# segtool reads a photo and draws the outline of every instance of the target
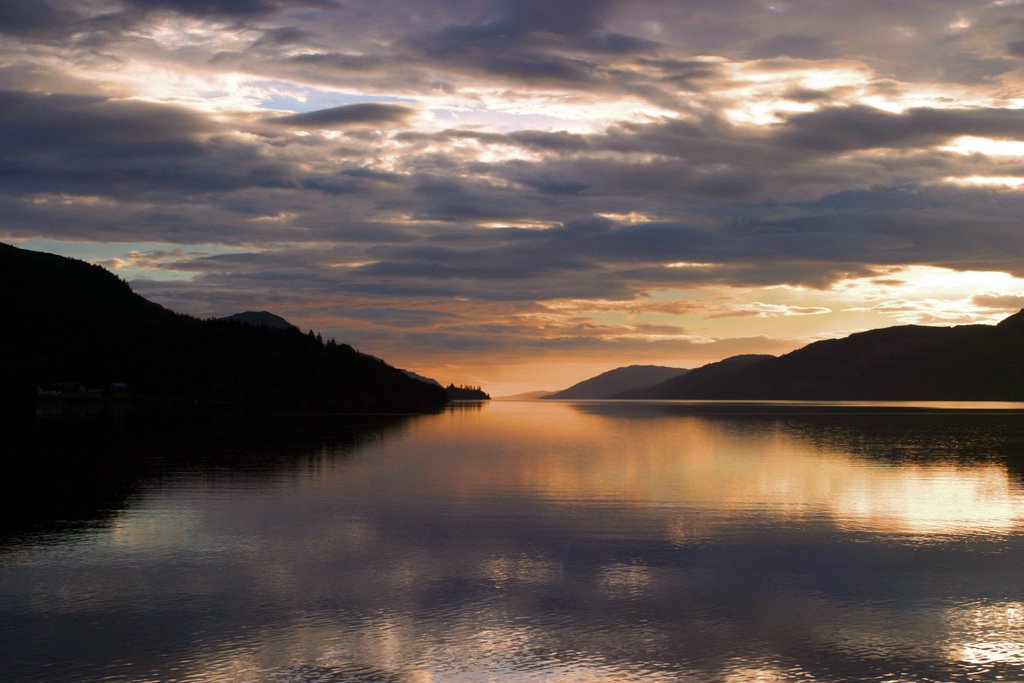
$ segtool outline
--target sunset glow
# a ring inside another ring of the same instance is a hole
[[[128,280],[140,294],[181,312],[209,317],[262,308],[439,380],[486,385],[496,395],[563,386],[615,366],[647,361],[689,367],[736,353],[781,353],[818,339],[889,325],[994,323],[1024,306],[1024,64],[1018,2],[900,3],[741,2],[725,13],[717,3],[473,0],[467,3],[268,0],[108,0],[89,2],[15,0],[0,33],[1,134],[14,179],[0,191],[0,240],[99,262]]]

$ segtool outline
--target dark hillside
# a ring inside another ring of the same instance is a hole
[[[735,377],[753,365],[767,359],[774,359],[769,355],[755,355],[751,354],[734,356],[714,363],[709,364],[649,387],[629,391],[618,394],[612,397],[618,399],[664,399],[677,398],[682,386],[687,391],[705,394],[714,394],[721,387],[731,385]]]
[[[401,371],[343,344],[325,343],[311,332],[304,334],[294,328],[281,329],[216,320],[205,321],[171,312],[133,293],[127,284],[103,268],[72,259],[0,245],[0,296],[7,325],[2,342],[7,361],[0,373],[0,391],[7,402],[31,400],[39,383],[76,382],[100,385],[127,383],[134,395],[154,395],[209,402],[227,402],[264,407],[366,411],[414,411],[436,408],[447,402],[443,389],[410,379]]]
[[[995,325],[975,325],[948,327],[899,326],[868,331],[843,338],[817,342],[777,358],[765,357],[752,363],[738,357],[703,367],[655,387],[621,396],[625,398],[824,400],[1024,400],[1024,310]]]
[[[255,326],[260,326],[281,329],[287,329],[295,327],[285,319],[267,311],[245,311],[245,312],[233,314],[219,319],[219,320],[228,321]]]
[[[578,383],[566,389],[543,396],[542,399],[605,399],[630,390],[640,390],[686,373],[687,369],[649,365],[632,365],[613,369]]]
[[[468,401],[491,400],[490,395],[485,392],[478,386],[458,386],[451,384],[445,389],[449,400],[456,401]]]

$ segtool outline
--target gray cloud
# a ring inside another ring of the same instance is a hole
[[[22,35],[27,36],[48,34],[68,24],[72,19],[45,0],[10,0],[0,4],[0,33],[11,35]]]
[[[783,34],[768,37],[758,41],[750,48],[750,56],[755,58],[790,57],[809,59],[820,59],[838,56],[838,49],[820,36],[800,34]]]
[[[371,127],[406,124],[416,111],[414,108],[402,105],[379,103],[360,103],[312,111],[270,119],[271,123],[304,128],[325,128],[361,126]]]
[[[1015,312],[1024,309],[1024,293],[1009,295],[977,295],[972,298],[972,303],[979,306],[1011,312]]]
[[[136,260],[194,276],[192,281],[141,284],[145,292],[186,311],[217,303],[222,313],[272,302],[349,321],[365,336],[478,347],[491,335],[513,335],[519,319],[497,328],[493,311],[525,316],[555,298],[634,300],[658,288],[795,284],[822,287],[881,265],[923,264],[1024,273],[1023,193],[988,187],[956,186],[949,178],[1024,176],[1020,158],[959,154],[937,147],[960,135],[1024,140],[1024,117],[1004,99],[1021,84],[1019,29],[1010,9],[985,3],[945,1],[830,3],[795,0],[770,6],[751,0],[529,2],[354,0],[342,3],[265,0],[143,0],[107,4],[11,1],[0,7],[0,31],[5,33],[0,99],[0,232],[8,236],[125,243],[216,244],[236,252]],[[96,80],[96,74],[153,62],[204,85],[174,91],[178,105],[156,103],[151,91],[136,98],[124,79]],[[583,319],[543,332],[582,345],[624,331]],[[754,126],[735,117],[730,107],[776,107],[776,123]],[[866,105],[865,96],[900,102],[909,92],[931,103],[896,112]],[[188,107],[208,87],[219,100],[216,115]],[[864,81],[829,83],[835,69],[854,70]],[[491,311],[453,318],[453,301]],[[383,101],[329,106],[357,98]],[[633,333],[658,333],[636,322]],[[948,98],[927,98],[945,86]]]
[[[825,152],[835,152],[883,147],[922,146],[944,141],[955,136],[970,135],[997,137],[1024,137],[1024,111],[1009,109],[911,109],[901,115],[863,106],[829,108],[806,114],[790,116],[778,134],[783,144]]]
[[[342,72],[359,71],[366,71],[388,66],[389,62],[385,58],[375,55],[367,55],[336,53],[304,53],[287,57],[288,62],[299,65],[309,65],[334,69]],[[292,36],[293,39],[299,36]]]
[[[127,0],[128,5],[145,10],[164,9],[195,16],[223,15],[228,16],[252,16],[266,14],[276,9],[279,3],[272,0]]]

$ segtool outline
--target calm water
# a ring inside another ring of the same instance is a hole
[[[146,419],[126,416],[47,416],[6,430],[5,516],[0,532],[0,681],[429,682],[538,681],[897,681],[1024,680],[1024,409],[935,411],[907,405],[875,406],[508,402],[456,407],[440,415],[405,418]],[[13,493],[33,495],[35,504],[12,506]]]

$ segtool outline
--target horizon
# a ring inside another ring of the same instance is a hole
[[[635,364],[693,368],[741,353],[782,354],[816,341],[894,325],[993,324],[1024,308],[1024,48],[1019,2],[824,3],[807,1],[708,3],[510,0],[466,2],[233,0],[11,0],[0,13],[0,128],[10,180],[0,192],[0,242],[98,263],[126,280],[138,294],[178,312],[207,318],[263,310],[444,384],[480,385],[494,397],[562,389],[611,369]]]
[[[523,398],[528,395],[532,398],[539,398],[559,393],[616,371],[638,368],[649,368],[656,367],[664,369],[678,370],[682,373],[688,373],[707,365],[714,365],[719,362],[741,357],[737,355],[711,361],[706,364],[697,365],[689,368],[651,364],[639,364],[633,363],[622,366],[617,366],[598,371],[595,375],[584,377],[558,389],[534,389],[514,394],[504,394],[491,396],[487,398],[507,399]],[[275,322],[286,324],[302,333],[315,334],[318,339],[322,336],[321,332],[313,328],[305,330],[292,324],[287,320],[269,311],[262,310],[258,311],[248,310],[222,316],[217,316],[197,319],[206,321],[229,320],[243,316],[269,316]],[[489,393],[488,389],[479,385],[473,386],[453,380],[447,381],[440,381],[433,377],[425,376],[407,368],[397,368],[416,379],[427,380],[439,386],[445,386],[463,388],[473,388]],[[1015,317],[1024,317],[1024,308],[993,323],[981,323],[981,327],[994,327],[999,326]],[[857,335],[861,331],[856,331],[842,337],[830,338],[819,341],[835,341]],[[921,327],[942,327],[950,329],[962,326],[960,325],[927,325]],[[780,357],[770,354],[752,354],[768,359],[774,359]],[[111,275],[116,275],[103,265],[98,266]],[[327,337],[324,341],[339,342],[339,340]],[[907,325],[894,325],[889,328],[907,327]],[[55,256],[46,252],[33,252],[50,256]],[[361,352],[379,360],[388,360]],[[866,330],[863,332],[876,331],[886,328],[875,328],[875,330]],[[260,327],[262,323],[249,323]],[[0,246],[11,246],[0,242]],[[807,347],[801,347],[795,350],[799,351]],[[967,326],[979,326],[975,323]],[[125,283],[131,289],[130,283]]]

